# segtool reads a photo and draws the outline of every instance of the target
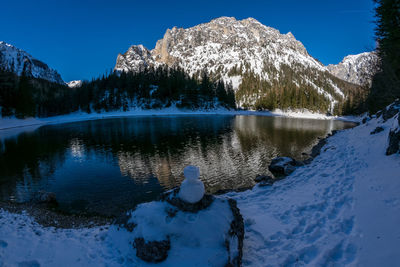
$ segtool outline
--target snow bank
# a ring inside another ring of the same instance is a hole
[[[244,266],[274,266],[307,265],[320,266],[333,265],[342,266],[346,265],[365,266],[394,266],[400,263],[399,249],[400,245],[400,155],[385,156],[388,139],[388,133],[397,118],[395,117],[384,123],[382,119],[374,119],[353,129],[340,132],[329,139],[322,152],[311,164],[298,168],[293,174],[269,187],[256,187],[246,192],[227,194],[236,199],[245,221]],[[384,127],[384,131],[371,135],[370,133],[378,126]]]
[[[130,220],[137,225],[131,234],[122,228],[119,232],[112,233],[116,228],[111,229],[110,235],[118,241],[120,235],[132,241],[137,237],[141,237],[147,240],[153,240],[160,241],[169,238],[171,241],[171,247],[166,260],[158,265],[163,266],[224,266],[228,261],[228,254],[224,244],[233,217],[226,200],[216,199],[209,209],[202,210],[196,213],[178,211],[175,207],[165,202],[152,202],[140,205],[134,212]],[[132,247],[128,243],[126,254],[120,256],[131,255],[136,258]],[[136,259],[137,264],[142,262],[138,259]]]
[[[332,116],[328,116],[328,115],[310,111],[308,110],[289,110],[285,111],[283,110],[277,109],[273,111],[273,114],[279,115],[281,116],[297,118],[314,119],[322,119],[322,120],[335,118],[337,117]]]
[[[46,121],[45,121],[41,119],[34,118],[18,119],[14,117],[10,118],[1,118],[0,116],[0,130],[3,129],[15,128],[20,127],[24,127],[38,125],[46,124]]]
[[[147,241],[156,241],[167,240],[171,243],[167,259],[156,266],[224,266],[227,262],[238,254],[237,250],[232,249],[238,242],[230,242],[232,238],[229,233],[233,219],[233,215],[227,199],[223,197],[214,199],[212,205],[196,213],[190,212],[184,212],[164,201],[156,201],[139,205],[136,210],[129,215],[129,222],[134,226],[129,230],[118,225],[78,229],[65,229],[45,228],[39,225],[25,213],[21,214],[13,214],[0,209],[0,266],[154,266],[154,264],[145,262],[136,256],[136,250],[134,246],[136,238],[143,238]],[[230,245],[230,251],[227,250],[227,241]]]
[[[89,266],[118,265],[118,258],[114,257],[115,253],[110,247],[106,245],[107,227],[101,227],[78,229],[66,229],[44,228],[36,223],[26,214],[12,214],[0,209],[0,266]]]

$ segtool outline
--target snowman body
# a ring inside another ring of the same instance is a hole
[[[202,181],[198,179],[200,174],[199,172],[199,168],[195,166],[189,165],[189,166],[185,167],[184,172],[185,179],[180,186],[179,197],[182,200],[189,203],[195,203],[199,201],[203,198],[205,191],[204,185]]]

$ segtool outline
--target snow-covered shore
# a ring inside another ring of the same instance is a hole
[[[245,227],[245,237],[243,251],[243,266],[299,266],[303,265],[318,266],[398,266],[400,262],[400,157],[399,153],[389,156],[385,155],[390,127],[398,126],[397,115],[385,122],[380,118],[371,120],[352,129],[341,131],[328,139],[320,154],[311,164],[297,168],[294,173],[270,186],[262,187],[257,186],[250,190],[238,193],[228,193],[223,197],[231,197],[236,200],[244,219]],[[135,258],[135,251],[126,235],[114,231],[112,227],[98,227],[78,229],[63,229],[45,228],[39,225],[26,214],[13,214],[3,210],[0,213],[0,265],[32,264],[27,266],[86,266],[124,266],[133,265],[146,266],[150,265]],[[195,266],[196,262],[183,262],[178,256],[167,261],[174,266]],[[371,134],[378,126],[382,127],[383,131]],[[195,235],[189,243],[194,244],[198,241]],[[191,222],[195,223],[197,217],[190,217]],[[204,246],[200,242],[197,249],[201,250]],[[209,266],[218,266],[213,262],[209,262]],[[203,231],[208,235],[211,228]]]
[[[324,114],[317,113],[313,113],[309,111],[285,111],[277,110],[273,112],[267,111],[249,111],[239,110],[235,111],[222,108],[209,110],[189,110],[179,109],[175,107],[169,107],[171,108],[157,109],[134,109],[127,111],[115,111],[98,113],[94,112],[93,113],[77,112],[69,114],[51,117],[41,118],[28,118],[24,119],[10,118],[0,118],[0,130],[25,127],[40,126],[48,124],[56,124],[73,122],[111,118],[138,116],[165,116],[188,115],[246,115],[269,116],[279,116],[310,119],[319,119],[323,120],[330,119],[338,119],[343,120],[358,121],[359,117],[344,117],[328,116]]]
[[[385,156],[385,152],[388,144],[388,134],[391,127],[397,124],[396,117],[384,122],[375,119],[352,129],[342,131],[327,140],[327,144],[323,147],[322,152],[311,164],[297,169],[293,174],[269,187],[256,187],[246,192],[228,194],[236,199],[245,221],[244,266],[290,266],[294,265],[333,266],[398,266],[400,262],[400,225],[400,155]],[[384,131],[374,134],[370,134],[378,126],[383,127]]]

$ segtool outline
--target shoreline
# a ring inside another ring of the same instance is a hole
[[[3,210],[7,211],[13,214],[26,214],[32,218],[33,218],[35,222],[45,228],[50,227],[57,229],[77,229],[99,227],[107,227],[113,223],[116,218],[97,215],[76,214],[70,213],[64,213],[55,209],[50,208],[47,204],[30,203],[30,202],[19,203],[7,201],[0,201],[0,211]]]
[[[305,119],[328,120],[336,120],[354,122],[359,122],[361,117],[348,117],[328,116],[323,114],[306,111],[301,112],[299,111],[265,111],[238,110],[219,109],[205,110],[188,110],[171,107],[172,108],[160,109],[151,109],[147,110],[141,109],[135,109],[128,111],[114,111],[98,113],[94,112],[93,113],[77,112],[50,117],[40,118],[31,118],[21,119],[6,117],[8,118],[0,118],[0,135],[6,131],[19,130],[30,127],[40,127],[46,125],[60,124],[67,123],[114,118],[136,117],[147,116],[189,116],[193,115],[197,116],[202,115],[218,115],[233,116],[237,115],[248,116],[258,116],[281,117]]]

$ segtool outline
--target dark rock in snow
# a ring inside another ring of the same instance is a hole
[[[386,108],[385,107],[382,111],[382,117],[384,121],[386,121],[391,118],[395,116],[400,110],[400,101],[398,98],[395,102]]]
[[[364,117],[362,120],[362,124],[365,124],[367,121],[367,117]]]
[[[274,182],[272,181],[262,181],[257,184],[261,187],[268,186],[272,186]],[[280,179],[276,179],[275,181],[279,180]]]
[[[296,169],[296,165],[297,165],[295,160],[289,157],[277,157],[272,160],[270,166],[269,164],[269,169],[274,175],[279,176],[286,176],[290,174]]]
[[[229,240],[226,240],[226,245],[228,252],[229,257],[228,262],[225,266],[239,267],[241,265],[243,253],[244,228],[244,223],[243,218],[237,205],[236,200],[232,199],[227,199],[232,212],[234,218],[230,225],[229,236]],[[232,253],[232,252],[237,250],[237,253]],[[237,245],[237,248],[234,248],[235,245]]]
[[[166,211],[168,215],[168,217],[173,218],[174,218],[179,210],[176,208],[169,208],[167,209],[166,210]]]
[[[150,241],[146,242],[143,238],[135,238],[134,243],[134,248],[136,248],[136,256],[141,259],[147,262],[150,262],[155,263],[160,262],[166,259],[171,246],[170,241],[169,239],[160,241]]]
[[[389,133],[389,144],[386,151],[386,155],[391,155],[396,153],[400,151],[400,125],[399,123],[399,128],[395,129],[392,129]]]
[[[259,175],[253,180],[258,183],[264,181],[269,182],[273,182],[275,180],[272,176],[266,175]]]
[[[259,175],[253,180],[258,183],[259,186],[269,186],[273,184],[275,182],[280,180],[268,175]]]
[[[133,230],[137,225],[134,223],[129,221],[131,217],[132,216],[128,213],[124,213],[115,220],[114,224],[115,224],[126,229],[128,230],[126,231],[132,232]]]
[[[317,144],[313,146],[310,154],[308,155],[310,156],[309,158],[302,161],[294,161],[296,162],[296,166],[303,166],[311,163],[315,157],[317,157],[320,153],[322,149],[327,143],[327,138],[328,138],[338,133],[340,131],[336,130],[333,130],[332,132],[328,134],[326,138],[320,139]],[[326,149],[325,150],[326,152]]]
[[[161,200],[167,201],[170,204],[176,207],[180,210],[190,212],[196,212],[207,208],[211,205],[214,200],[213,196],[208,194],[204,194],[203,198],[198,202],[194,203],[189,203],[184,201],[180,199],[178,195],[179,191],[179,188],[174,189],[174,190],[167,192],[161,196]]]
[[[320,154],[322,148],[326,143],[327,145],[327,140],[325,139],[321,139],[312,149],[311,154],[311,158],[315,158],[316,157]],[[332,131],[332,135],[336,133],[337,132],[333,133]]]
[[[377,127],[370,133],[371,135],[384,131],[384,128],[379,126]]]

